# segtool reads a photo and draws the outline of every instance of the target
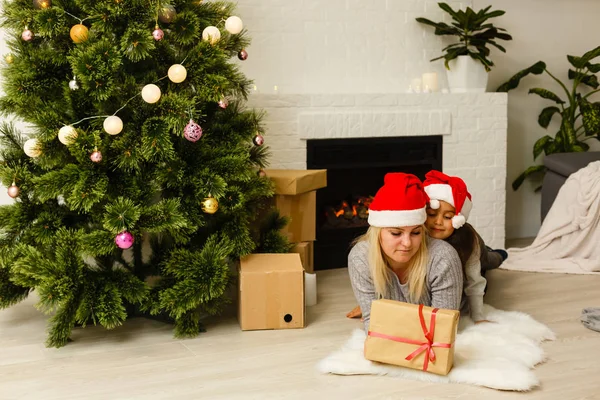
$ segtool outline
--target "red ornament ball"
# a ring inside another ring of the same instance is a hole
[[[184,129],[184,137],[189,141],[194,142],[198,141],[201,137],[203,132],[202,129],[199,124],[198,124],[191,119],[190,120],[189,122]]]
[[[164,31],[162,30],[157,26],[156,25],[154,32],[153,30],[152,35],[155,41],[159,41],[163,39],[164,35]]]
[[[258,146],[262,146],[264,143],[264,137],[259,134],[257,134],[253,139],[253,141],[254,145]]]
[[[243,61],[247,59],[248,58],[248,54],[243,48],[238,54],[238,58]]]
[[[102,160],[102,154],[100,151],[96,150],[90,156],[91,161],[97,163],[101,162]]]

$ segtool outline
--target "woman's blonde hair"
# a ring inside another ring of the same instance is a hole
[[[356,239],[356,243],[365,241],[369,244],[368,249],[368,260],[376,293],[378,297],[387,298],[393,277],[393,272],[390,266],[389,259],[383,252],[380,241],[382,228],[378,227],[370,226],[364,235]],[[414,302],[418,302],[421,298],[424,292],[426,284],[428,256],[427,242],[428,238],[426,227],[421,224],[423,238],[420,246],[418,250],[411,260],[407,273],[408,278],[407,282],[408,284],[410,301]]]

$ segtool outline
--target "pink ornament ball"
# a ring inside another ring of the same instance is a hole
[[[253,143],[257,146],[262,146],[264,143],[264,137],[258,134],[253,138]]]
[[[155,41],[159,41],[163,39],[164,35],[164,31],[157,27],[156,28],[152,33],[152,35]]]
[[[248,57],[248,53],[243,48],[238,54],[238,58],[243,61],[247,59]]]
[[[15,198],[19,196],[20,190],[17,186],[13,184],[9,187],[8,188],[7,192],[10,197],[14,199]]]
[[[191,118],[189,122],[184,129],[184,137],[189,141],[194,142],[198,141],[201,137],[203,132],[202,133],[202,129],[199,124],[195,123]]]
[[[90,156],[91,161],[97,163],[101,162],[102,160],[102,153],[99,151],[94,151]]]
[[[225,98],[223,98],[218,101],[219,108],[225,109],[227,108],[229,104],[227,99]]]
[[[118,247],[122,249],[126,249],[130,248],[133,244],[134,242],[134,238],[132,234],[126,231],[124,231],[116,236],[115,238],[115,242]]]
[[[25,41],[30,41],[33,39],[34,35],[32,31],[28,29],[25,29],[22,33],[22,39]]]

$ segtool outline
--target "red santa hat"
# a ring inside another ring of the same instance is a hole
[[[402,173],[387,173],[384,178],[384,185],[379,189],[369,207],[369,214],[368,221],[371,226],[380,227],[401,227],[419,225],[423,224],[426,220],[426,208],[427,198],[423,188],[422,183],[415,175]]]
[[[472,206],[471,195],[468,191],[465,183],[461,178],[449,176],[439,171],[433,170],[425,175],[425,180],[423,184],[425,190],[430,200],[429,204],[431,208],[436,209],[440,207],[439,201],[444,201],[455,207],[455,215],[452,219],[452,224],[455,229],[462,227],[466,222],[469,216]]]

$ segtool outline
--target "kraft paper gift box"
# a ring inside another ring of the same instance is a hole
[[[301,328],[305,326],[304,272],[299,255],[295,253],[281,254],[250,254],[240,259],[238,282],[239,295],[238,302],[238,319],[242,330],[286,329]]]
[[[431,307],[406,303],[397,301],[383,299],[373,301],[371,311],[369,330],[364,349],[364,358],[374,361],[421,370],[440,375],[447,375],[453,366],[454,354],[454,348],[460,314],[458,310],[435,309]]]
[[[266,169],[265,172],[267,177],[274,183],[275,189],[274,203],[276,208],[280,211],[280,215],[290,217],[290,223],[280,231],[293,243],[308,241],[314,241],[316,238],[316,190],[327,186],[327,170],[288,170]]]

